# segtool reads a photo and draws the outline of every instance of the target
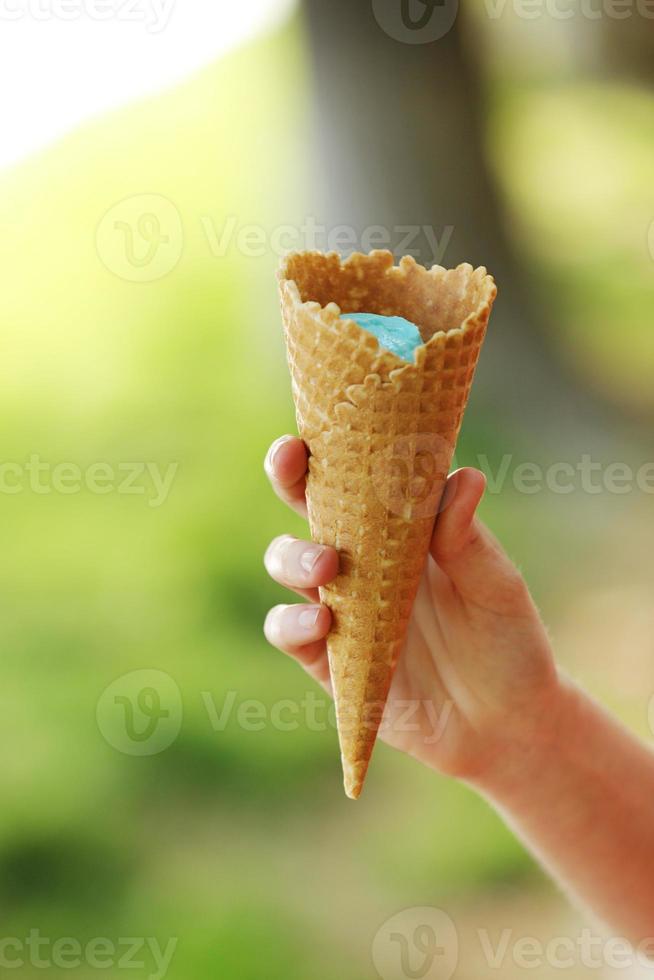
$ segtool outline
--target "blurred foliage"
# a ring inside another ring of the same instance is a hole
[[[246,258],[234,246],[219,258],[212,254],[205,227],[210,220],[218,234],[230,215],[272,231],[279,224],[301,224],[309,131],[299,78],[304,71],[297,26],[253,45],[176,90],[82,129],[1,180],[2,223],[12,231],[0,243],[6,283],[0,301],[3,357],[0,362],[3,458],[22,462],[34,453],[50,464],[139,461],[180,465],[168,500],[154,509],[143,496],[23,493],[4,497],[0,580],[5,744],[13,747],[1,764],[5,798],[0,817],[0,893],[4,935],[24,936],[36,925],[45,936],[180,936],[170,976],[360,977],[368,958],[368,934],[343,935],[340,915],[362,893],[370,907],[370,934],[393,908],[395,891],[427,890],[434,874],[442,887],[490,885],[529,867],[507,831],[468,794],[390,765],[380,747],[375,780],[355,813],[342,795],[335,731],[243,731],[232,716],[224,731],[214,732],[202,692],[219,709],[230,693],[271,706],[282,697],[300,700],[311,685],[292,665],[268,650],[260,634],[265,610],[283,594],[264,576],[260,556],[273,533],[302,528],[267,491],[261,465],[269,441],[294,425],[277,308],[274,255]],[[145,666],[167,671],[183,691],[184,721],[180,736],[165,752],[145,759],[122,755],[103,741],[94,720],[100,692],[118,675]],[[184,248],[178,267],[154,283],[126,282],[107,271],[94,247],[96,227],[110,206],[136,193],[162,194],[183,216]],[[367,825],[386,795],[384,771],[409,789],[416,780],[440,814],[436,836],[430,809]],[[445,839],[453,819],[459,824],[460,847]],[[385,829],[393,847],[374,842]]]
[[[206,237],[207,220],[219,231],[231,216],[271,231],[281,224],[300,225],[308,200],[310,125],[304,97],[306,69],[297,23],[235,54],[173,91],[93,123],[2,178],[0,419],[4,459],[21,463],[35,453],[50,464],[143,461],[179,467],[169,499],[156,509],[142,496],[21,492],[1,499],[0,640],[3,648],[0,879],[3,935],[23,937],[35,926],[50,937],[137,936],[180,937],[169,977],[356,978],[368,973],[370,940],[383,919],[405,905],[543,883],[519,845],[480,799],[379,746],[365,797],[355,806],[342,796],[335,730],[244,730],[232,713],[223,731],[215,730],[206,706],[256,699],[267,713],[279,699],[301,700],[313,687],[293,665],[268,649],[260,634],[265,610],[284,595],[263,574],[260,556],[272,535],[303,528],[268,491],[260,464],[270,440],[294,425],[277,308],[273,254],[247,258],[234,245],[218,258]],[[652,104],[642,93],[571,88],[497,93],[492,145],[517,232],[545,274],[540,284],[562,345],[624,400],[649,405],[652,341],[647,325],[652,257],[633,258],[630,243],[647,235],[640,202],[651,190]],[[570,580],[559,558],[573,538],[581,552],[606,511],[589,516],[588,501],[556,501],[533,503],[509,490],[489,497],[485,513],[527,571],[547,614],[556,614]],[[123,281],[104,266],[94,244],[97,225],[114,203],[140,193],[168,197],[183,218],[184,249],[178,266],[152,283]],[[125,672],[148,667],[168,672],[180,688],[185,712],[181,734],[165,752],[145,758],[126,756],[103,741],[94,716],[104,687]],[[463,464],[482,451],[499,458],[511,440],[487,419],[468,422],[458,458]],[[587,515],[586,532],[570,531],[570,505]],[[629,344],[613,341],[629,319]]]
[[[537,301],[548,311],[553,337],[584,383],[589,383],[624,410],[648,416],[653,409],[654,341],[651,312],[654,301],[654,190],[651,178],[651,162],[654,155],[654,94],[650,90],[609,84],[572,82],[568,84],[499,85],[489,138],[496,176],[508,206],[511,231],[531,265]]]

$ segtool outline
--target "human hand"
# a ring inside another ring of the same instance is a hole
[[[481,472],[466,467],[449,476],[432,539],[427,563],[416,599],[405,645],[398,662],[379,734],[384,741],[444,773],[475,782],[501,770],[503,777],[528,763],[530,748],[554,737],[563,692],[545,630],[521,575],[493,536],[475,515],[486,486]],[[263,559],[271,578],[309,600],[308,604],[274,606],[267,616],[264,629],[268,642],[294,657],[328,692],[330,679],[325,640],[331,624],[330,610],[320,603],[318,588],[337,576],[338,556],[333,548],[283,535],[273,540]],[[300,439],[286,436],[272,444],[264,465],[277,496],[303,516],[307,515],[305,492],[307,461],[306,447]]]

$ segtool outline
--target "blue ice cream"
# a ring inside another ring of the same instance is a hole
[[[400,316],[386,316],[368,313],[344,313],[340,319],[353,320],[361,327],[374,335],[377,339],[380,346],[408,362],[413,363],[415,349],[423,344],[418,328],[411,322]]]

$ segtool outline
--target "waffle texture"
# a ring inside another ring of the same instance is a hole
[[[286,344],[299,432],[310,452],[306,494],[312,538],[337,549],[340,557],[339,575],[319,593],[332,613],[332,626],[327,643],[346,793],[356,799],[361,792],[394,671],[406,634],[410,615],[426,559],[436,516],[497,288],[485,269],[463,264],[450,271],[437,266],[428,271],[407,256],[396,267],[391,252],[376,251],[366,255],[356,253],[343,262],[336,253],[291,253],[283,262],[278,276]],[[375,337],[350,320],[340,320],[341,310],[404,317],[419,326],[424,345],[416,350],[415,363],[407,363],[379,347]]]

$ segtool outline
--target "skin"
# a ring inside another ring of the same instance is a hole
[[[654,755],[557,669],[545,628],[524,581],[495,538],[475,515],[485,489],[484,474],[467,468],[450,475],[436,523],[424,576],[417,596],[406,643],[396,670],[380,732],[382,740],[439,772],[464,781],[490,801],[541,863],[590,912],[638,944],[654,934],[654,817]],[[320,604],[318,589],[337,575],[338,556],[333,549],[284,535],[271,542],[263,561],[273,579],[305,599],[305,603],[273,607],[263,629],[270,643],[295,658],[316,681],[329,691],[329,670],[324,639],[330,628],[330,611]],[[275,493],[305,518],[306,449],[302,440],[286,435],[272,444],[264,465]],[[410,726],[405,724],[407,699],[419,706]]]

